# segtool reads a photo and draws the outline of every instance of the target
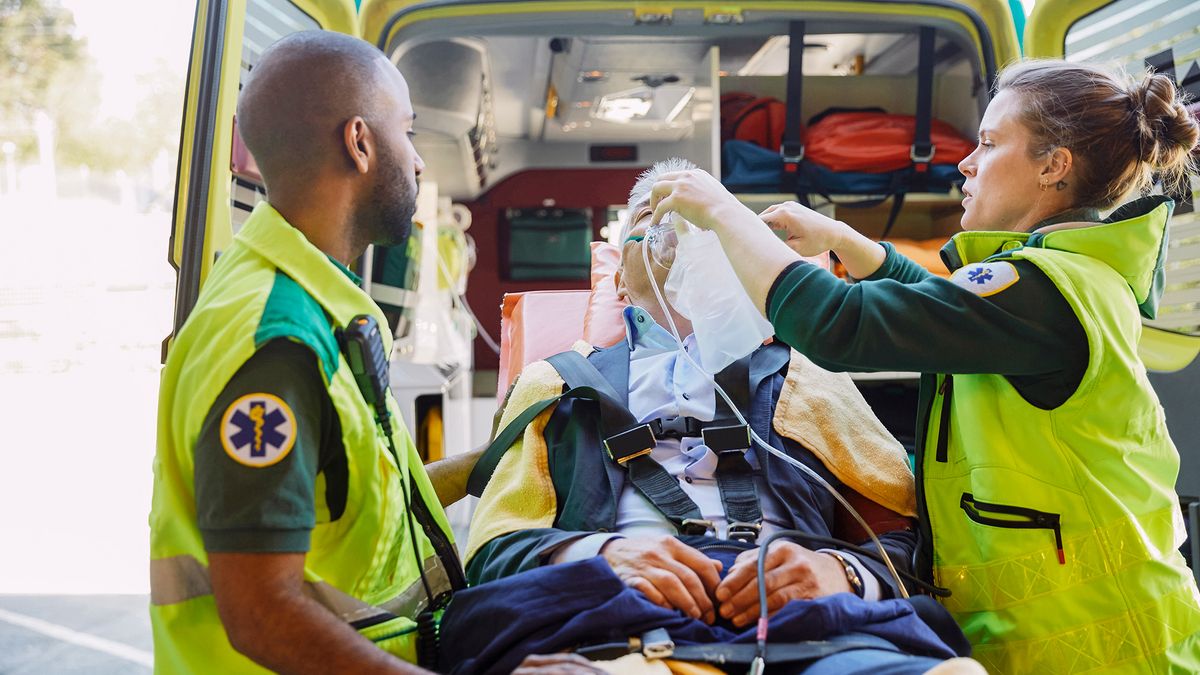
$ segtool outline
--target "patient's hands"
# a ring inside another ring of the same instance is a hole
[[[701,619],[710,624],[716,619],[712,597],[720,582],[721,563],[682,543],[674,537],[665,535],[653,537],[621,538],[610,540],[601,550],[601,554],[626,585],[641,592],[652,602],[668,609],[677,609],[694,618]]]
[[[773,614],[791,600],[821,597],[841,592],[852,592],[843,567],[836,559],[829,555],[812,551],[794,543],[781,541],[772,544],[767,555],[765,567],[768,612]],[[726,577],[718,586],[716,592],[721,616],[730,620],[736,626],[745,626],[758,618],[759,610],[756,564],[759,548],[740,553]]]

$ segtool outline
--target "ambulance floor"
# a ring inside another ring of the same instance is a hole
[[[150,673],[152,669],[152,642],[148,611],[148,596],[142,595],[0,595],[0,675],[117,675]]]

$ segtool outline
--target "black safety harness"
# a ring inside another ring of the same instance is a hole
[[[728,538],[753,544],[761,530],[762,514],[754,479],[754,470],[744,456],[751,443],[750,428],[739,421],[725,401],[718,396],[715,421],[704,421],[682,416],[639,422],[630,411],[612,385],[588,359],[573,350],[547,358],[564,382],[564,394],[535,403],[499,432],[477,463],[468,480],[468,493],[479,497],[504,454],[537,416],[560,401],[573,398],[590,401],[598,406],[603,447],[609,458],[624,469],[630,482],[674,525],[680,534],[699,535],[712,531],[714,525],[680,486],[678,480],[650,456],[659,439],[666,438],[702,437],[704,443],[718,458],[715,476],[728,523]],[[750,359],[747,355],[716,375],[717,382],[741,410],[748,409],[751,395],[749,369]]]

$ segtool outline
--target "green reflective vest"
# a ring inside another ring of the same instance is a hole
[[[394,443],[404,466],[398,467],[340,351],[330,339],[334,326],[345,326],[355,315],[372,314],[382,327],[388,324],[375,303],[322,253],[265,202],[258,206],[214,267],[190,317],[177,335],[163,373],[160,392],[151,529],[151,612],[157,673],[256,673],[265,671],[231,648],[216,611],[207,573],[207,557],[196,522],[193,452],[202,424],[220,391],[246,360],[269,339],[285,337],[307,344],[318,356],[339,421],[349,469],[348,499],[343,515],[334,522],[317,522],[305,561],[305,593],[354,626],[382,648],[406,660],[415,661],[416,624],[412,619],[427,603],[416,560],[421,559],[435,595],[449,588],[448,575],[420,527],[416,526],[419,551],[413,554],[402,492],[413,484],[443,532],[450,536],[449,526],[393,399],[388,401],[393,414]],[[330,335],[314,335],[310,323],[292,320],[276,306],[263,321],[274,288],[281,283],[308,293],[330,318]],[[390,354],[391,336],[384,330],[385,350]]]
[[[1177,550],[1186,536],[1174,487],[1180,459],[1165,426],[1163,412],[1136,351],[1141,328],[1139,309],[1151,317],[1161,285],[1162,257],[1171,203],[1161,203],[1144,214],[1106,224],[1067,227],[1044,233],[972,232],[957,234],[951,248],[962,263],[1015,259],[1029,260],[1049,276],[1076,312],[1089,340],[1089,365],[1075,394],[1060,407],[1046,411],[1027,403],[1005,377],[998,375],[938,375],[920,463],[926,515],[933,539],[932,563],[935,581],[954,593],[944,601],[975,647],[973,656],[993,673],[1200,673],[1200,598],[1194,578]]]

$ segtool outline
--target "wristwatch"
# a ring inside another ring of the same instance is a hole
[[[821,551],[836,559],[842,565],[848,583],[855,594],[860,598],[864,597],[864,585],[860,575],[856,567],[849,562],[844,556],[837,552],[830,550]]]

